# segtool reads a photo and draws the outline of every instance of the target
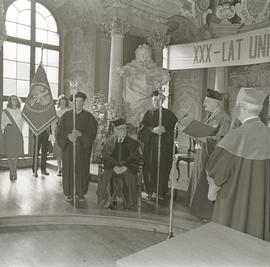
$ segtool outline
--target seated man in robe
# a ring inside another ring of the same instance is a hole
[[[137,186],[138,182],[137,171],[140,157],[139,156],[139,143],[127,135],[127,126],[124,119],[119,119],[112,122],[114,129],[114,135],[108,138],[103,145],[102,154],[104,162],[104,172],[99,183],[97,193],[98,203],[99,207],[111,208],[115,207],[117,196],[122,198],[124,208],[127,209],[131,208],[136,204],[137,198]]]
[[[213,217],[213,221],[246,233],[270,242],[270,132],[268,127],[263,124],[259,117],[260,112],[262,109],[264,100],[267,95],[259,89],[253,88],[241,88],[236,99],[236,108],[238,111],[238,119],[243,123],[240,127],[232,130],[221,140],[208,160],[206,167],[208,174],[209,187],[208,198],[215,201]]]

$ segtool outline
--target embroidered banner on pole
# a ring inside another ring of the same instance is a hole
[[[26,100],[22,113],[22,115],[28,123],[32,131],[37,135],[46,129],[56,118],[56,113],[51,92],[46,73],[41,63],[38,67],[32,82],[29,94]]]
[[[242,65],[256,64],[261,63],[270,62],[270,27],[252,31],[228,36],[225,37],[187,44],[171,45],[168,50],[168,66],[169,70],[203,68],[218,67]]]

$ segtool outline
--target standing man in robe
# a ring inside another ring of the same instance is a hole
[[[104,172],[99,183],[97,193],[98,203],[99,207],[109,207],[113,208],[116,203],[116,196],[122,196],[123,204],[125,209],[130,209],[136,204],[138,195],[137,192],[138,178],[137,174],[139,161],[140,157],[139,152],[139,143],[135,140],[127,135],[127,126],[125,120],[122,118],[111,122],[114,129],[114,135],[108,138],[103,145],[102,154],[104,162]]]
[[[238,117],[242,124],[239,128],[231,130],[219,143],[209,159],[206,168],[208,173],[209,189],[208,197],[212,200],[216,199],[214,208],[213,221],[265,240],[270,242],[270,131],[268,127],[263,124],[259,117],[260,112],[262,109],[264,100],[267,95],[259,89],[253,88],[241,88],[238,94],[236,102],[236,108],[238,112]]]
[[[223,97],[224,95],[215,90],[208,89],[207,94],[204,101],[204,106],[207,113],[208,111],[208,115],[204,122],[208,125],[213,127],[216,129],[211,136],[206,137],[197,139],[196,150],[195,158],[190,180],[187,196],[191,210],[192,214],[198,217],[206,219],[211,219],[212,217],[213,207],[214,203],[207,198],[208,190],[208,186],[207,177],[205,169],[205,165],[209,157],[214,149],[216,144],[221,140],[229,130],[230,124],[230,118],[228,114],[224,111],[223,106]]]
[[[141,141],[143,145],[143,154],[144,162],[143,173],[146,192],[150,199],[156,197],[157,183],[158,152],[158,145],[159,135],[161,135],[161,149],[160,170],[159,193],[159,198],[163,200],[168,191],[168,181],[170,172],[172,165],[173,142],[174,128],[178,118],[169,109],[162,108],[162,125],[159,127],[159,102],[164,100],[164,95],[160,96],[159,91],[152,91],[152,108],[146,112],[141,122],[138,137]]]
[[[62,150],[62,164],[63,188],[66,201],[73,201],[73,142],[76,142],[76,196],[80,202],[84,200],[88,190],[89,178],[89,173],[90,159],[93,143],[95,139],[97,131],[97,123],[93,115],[87,111],[83,109],[86,96],[83,92],[78,92],[75,97],[76,107],[76,130],[73,129],[73,110],[66,111],[60,119],[59,128],[56,135],[56,139]],[[74,106],[74,103],[72,95],[69,101],[72,101]]]

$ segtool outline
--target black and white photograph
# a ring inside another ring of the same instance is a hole
[[[266,267],[270,267],[270,0],[0,0],[0,267]]]

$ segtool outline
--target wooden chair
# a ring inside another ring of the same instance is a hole
[[[178,182],[181,176],[180,165],[181,161],[183,161],[187,163],[187,169],[188,179],[190,176],[190,165],[193,161],[194,163],[194,157],[195,151],[196,153],[195,146],[196,140],[191,137],[189,137],[189,145],[188,152],[186,153],[178,153],[176,154],[177,158],[176,166],[177,172],[178,173],[176,181]]]
[[[112,208],[112,209],[116,208],[115,205],[116,197],[119,196],[121,197],[124,207],[127,206],[127,201],[123,192],[123,181],[121,176],[116,178],[116,180],[112,181],[110,181],[107,187],[107,198],[106,203],[103,204],[105,205],[101,205],[101,207],[108,208]],[[137,203],[137,211],[141,213],[141,202],[142,204],[141,198],[142,194],[143,178],[143,171],[142,171],[144,163],[142,159],[140,159],[138,167],[137,178],[138,176],[137,194],[138,192]],[[104,171],[104,162],[102,156],[103,155],[100,155],[97,160],[98,166],[98,179],[102,179],[102,175]],[[111,182],[114,182],[114,187],[111,193]]]

